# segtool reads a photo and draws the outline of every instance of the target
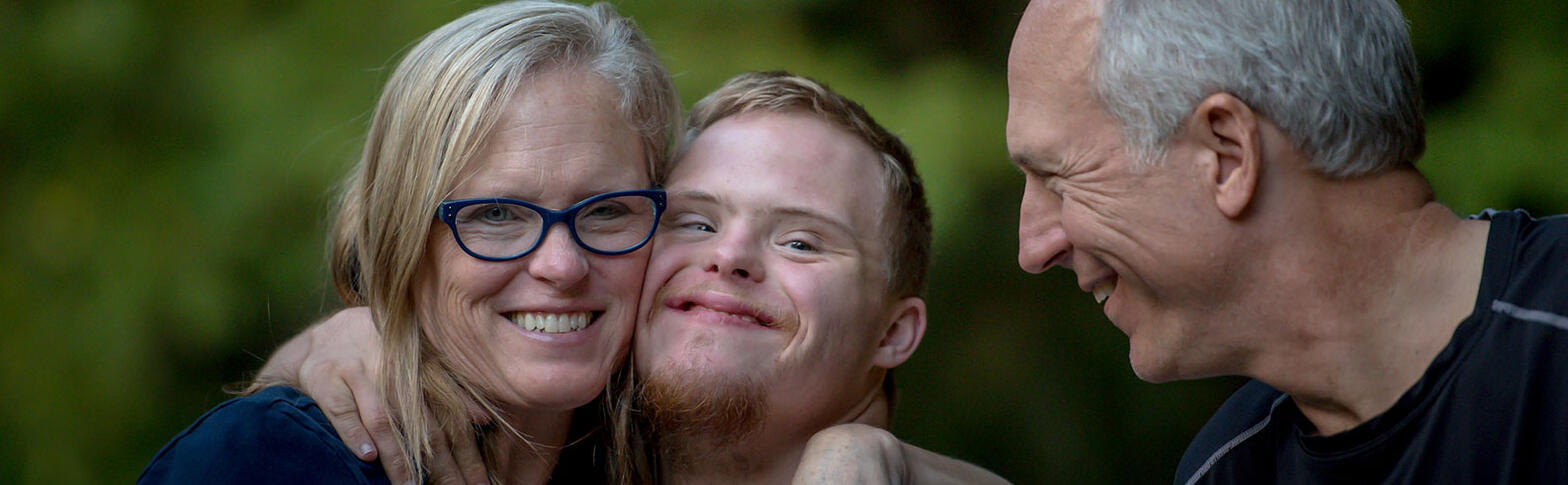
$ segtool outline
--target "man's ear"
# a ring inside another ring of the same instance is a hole
[[[1260,175],[1263,153],[1260,128],[1261,121],[1253,110],[1241,100],[1230,94],[1219,93],[1208,96],[1201,101],[1187,120],[1187,132],[1200,147],[1213,157],[1201,157],[1204,180],[1211,186],[1216,205],[1223,214],[1230,218],[1240,217],[1252,203]]]
[[[917,348],[923,337],[927,320],[926,304],[921,297],[906,297],[895,303],[890,310],[889,315],[891,322],[883,336],[872,362],[875,366],[889,369],[897,367],[907,360]]]

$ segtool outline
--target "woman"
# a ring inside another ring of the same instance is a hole
[[[646,246],[663,205],[663,192],[649,189],[664,166],[677,101],[668,75],[633,25],[602,4],[589,7],[523,0],[479,9],[428,34],[401,62],[382,93],[362,158],[346,184],[334,230],[331,259],[334,281],[345,305],[368,305],[383,337],[383,388],[401,450],[412,459],[412,477],[424,476],[432,441],[478,440],[493,483],[542,483],[557,478],[604,480],[609,463],[592,463],[602,432],[574,446],[606,420],[603,406],[591,406],[624,361],[647,258]],[[347,452],[314,402],[289,388],[272,387],[216,407],[161,450],[139,480],[146,483],[275,482],[293,483],[387,481],[378,464],[364,464]]]

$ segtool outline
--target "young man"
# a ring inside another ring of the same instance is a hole
[[[1229,374],[1253,377],[1211,420],[1184,456],[1175,483],[1558,483],[1568,481],[1568,408],[1560,405],[1568,389],[1568,229],[1565,217],[1534,219],[1521,212],[1489,212],[1464,220],[1433,200],[1432,188],[1414,166],[1425,145],[1414,56],[1399,8],[1392,0],[1323,0],[1310,2],[1070,0],[1038,0],[1025,11],[1009,56],[1008,148],[1027,179],[1021,208],[1019,264],[1034,273],[1057,265],[1075,271],[1081,288],[1103,303],[1106,316],[1129,337],[1133,371],[1151,383]]]

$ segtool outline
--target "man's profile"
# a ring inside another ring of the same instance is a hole
[[[1568,391],[1568,293],[1568,217],[1533,218],[1520,211],[1489,211],[1466,220],[1440,204],[1415,164],[1424,150],[1424,124],[1414,57],[1400,8],[1392,1],[1250,2],[1082,1],[1034,1],[1023,16],[1009,57],[1008,149],[1026,177],[1019,232],[1019,265],[1029,272],[1068,267],[1130,341],[1129,358],[1138,377],[1154,382],[1234,374],[1253,378],[1208,422],[1183,459],[1175,483],[1439,483],[1560,482],[1568,479],[1568,408],[1551,404]]]

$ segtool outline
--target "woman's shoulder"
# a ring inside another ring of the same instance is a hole
[[[139,483],[388,483],[378,463],[364,463],[351,454],[314,401],[291,387],[271,387],[251,395],[229,400],[210,410],[161,449],[139,478]]]

